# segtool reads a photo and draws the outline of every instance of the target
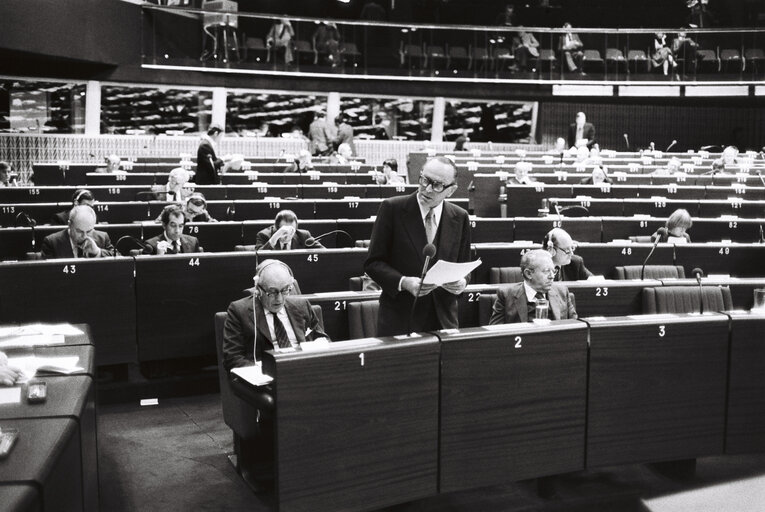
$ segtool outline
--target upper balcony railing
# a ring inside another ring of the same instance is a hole
[[[269,15],[147,5],[143,9],[144,35],[143,66],[261,74],[298,73],[311,76],[354,76],[406,80],[588,82],[635,82],[639,83],[720,82],[755,83],[765,79],[765,29],[603,29],[477,26],[448,26],[331,20],[295,17],[284,19]]]

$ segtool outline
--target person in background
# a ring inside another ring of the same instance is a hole
[[[191,222],[217,222],[217,220],[211,216],[207,210],[207,205],[206,200],[203,194],[196,191],[187,198],[184,207],[183,212],[186,223]]]
[[[381,185],[390,184],[388,185],[402,184],[406,183],[405,179],[397,173],[398,165],[396,159],[388,159],[383,162],[382,172],[376,174],[375,177],[377,183]]]
[[[347,115],[342,114],[335,117],[335,123],[337,127],[337,131],[334,143],[335,147],[339,148],[342,144],[347,144],[351,150],[351,156],[356,156],[356,151],[354,141],[354,131],[352,126],[348,122]]]
[[[723,164],[727,167],[732,167],[738,165],[738,159],[737,159],[739,152],[738,148],[734,146],[726,146],[722,152],[721,157]]]
[[[530,70],[530,61],[535,61],[539,56],[539,47],[540,45],[533,34],[525,31],[526,30],[520,30],[517,37],[513,38],[513,51],[517,67],[522,71],[526,71]]]
[[[168,176],[168,180],[163,193],[160,194],[164,196],[159,198],[166,200],[164,201],[181,203],[191,194],[191,190],[188,188],[184,188],[190,179],[188,171],[183,168],[179,167],[171,170]]]
[[[308,130],[309,148],[313,156],[319,156],[331,153],[332,149],[329,143],[331,141],[325,114],[321,112],[317,112],[314,119],[311,123]]]
[[[716,174],[726,174],[727,172],[726,166],[722,158],[712,160],[711,166],[711,170],[708,172],[713,175]]]
[[[418,192],[409,195],[387,198],[381,203],[373,228],[364,270],[382,289],[378,315],[377,336],[387,336],[414,332],[458,327],[458,297],[467,286],[467,277],[441,286],[425,285],[419,288],[419,278],[425,259],[423,251],[429,242],[436,247],[436,254],[430,261],[431,265],[440,260],[455,262],[467,262],[470,258],[470,222],[466,211],[445,200],[457,190],[457,168],[450,159],[435,156],[426,162],[420,174]],[[409,320],[414,298],[419,295],[411,326]]]
[[[321,22],[314,33],[312,39],[314,50],[318,53],[319,57],[324,59],[326,63],[330,64],[333,68],[338,66],[341,62],[340,47],[340,43],[341,37],[336,24],[332,22]]]
[[[671,65],[673,69],[677,66],[672,51],[667,42],[667,38],[664,32],[657,32],[654,37],[654,52],[651,59],[653,68],[662,67],[663,73],[667,77]]]
[[[266,36],[266,45],[269,49],[274,48],[277,50],[284,48],[284,61],[287,66],[291,66],[294,61],[294,44],[293,40],[295,36],[294,30],[289,20],[285,19],[276,19]]]
[[[163,233],[146,240],[146,245],[151,247],[151,250],[146,249],[144,253],[158,255],[188,253],[198,253],[203,251],[197,238],[189,235],[183,234],[183,230],[185,223],[185,218],[184,213],[180,206],[174,204],[166,206],[160,217],[163,227]]]
[[[559,37],[559,49],[564,55],[569,72],[576,72],[578,71],[584,74],[582,67],[582,65],[584,54],[582,50],[583,44],[581,40],[577,34],[569,31]],[[567,22],[563,26],[564,29],[571,29],[572,27],[571,23]]]
[[[566,144],[566,140],[562,137],[557,137],[554,147],[547,151],[547,154],[555,155],[558,156],[567,154],[569,148],[568,148]]]
[[[89,205],[75,205],[69,212],[68,221],[68,228],[45,237],[42,242],[41,247],[42,256],[46,259],[73,258],[85,258],[106,257],[114,255],[114,248],[107,233],[95,230],[96,220],[96,213]]]
[[[536,183],[536,180],[528,174],[533,170],[533,166],[531,162],[521,161],[516,163],[514,170],[514,175],[508,178],[507,183],[509,185],[513,185],[522,184],[526,185]]]
[[[11,167],[9,163],[4,161],[0,161],[0,187],[13,187],[18,186],[16,179],[11,177]]]
[[[219,126],[215,125],[211,125],[206,134],[202,136],[197,152],[197,169],[193,181],[198,185],[213,185],[220,184],[220,180],[218,171],[224,167],[224,162],[216,156],[217,151],[217,147],[223,137],[223,129]]]
[[[574,123],[569,126],[568,133],[568,141],[569,147],[579,147],[585,144],[589,150],[596,144],[595,135],[595,128],[593,124],[588,122],[584,112],[578,112]]]
[[[306,245],[307,240],[313,237],[309,231],[302,229],[298,229],[298,219],[294,212],[290,210],[281,210],[276,216],[273,225],[258,232],[256,236],[256,250],[285,250],[304,249],[308,248],[315,249],[324,249],[323,245],[317,241],[310,245]]]
[[[76,189],[72,196],[72,206],[83,205],[93,207],[96,201],[92,193],[86,189]],[[69,215],[71,208],[54,214],[51,219],[50,224],[55,225],[67,225],[69,221]]]
[[[659,168],[651,174],[658,176],[665,175],[674,175],[681,171],[681,161],[676,157],[671,157],[668,161],[665,167]]]
[[[506,26],[511,27],[515,25],[515,19],[514,4],[506,4],[503,9],[498,15],[495,22],[495,25]]]
[[[105,158],[106,167],[99,167],[94,170],[94,172],[99,173],[123,173],[125,172],[120,170],[120,165],[121,161],[120,157],[115,154],[111,154]]]
[[[611,178],[607,174],[607,168],[598,166],[595,166],[590,176],[581,180],[580,184],[599,185],[605,183],[611,184],[612,182]]]
[[[0,385],[7,386],[14,386],[23,376],[23,372],[17,367],[9,365],[7,356],[4,352],[0,352]]]
[[[553,320],[568,319],[576,319],[577,315],[567,287],[559,283],[553,282],[557,274],[557,270],[549,253],[541,248],[526,252],[521,258],[520,265],[524,281],[499,287],[489,322],[490,325],[527,322],[535,318],[537,300],[548,299],[548,318]]]
[[[337,152],[333,154],[330,158],[330,164],[341,165],[347,165],[353,160],[351,147],[347,143],[343,143],[338,146]]]
[[[556,267],[556,280],[569,281],[585,280],[594,274],[585,267],[582,257],[574,255],[576,248],[576,244],[568,233],[561,228],[553,228],[545,237],[543,241],[543,249],[549,252]]]
[[[287,173],[291,173],[300,172],[298,173],[306,172],[314,170],[311,153],[305,149],[301,149],[298,154],[298,158],[294,159],[293,162],[284,168],[283,172]]]
[[[470,141],[470,140],[466,135],[462,134],[460,135],[459,135],[455,141],[455,144],[454,151],[466,151],[465,146],[466,143]]]
[[[686,232],[692,225],[692,219],[688,211],[684,209],[677,209],[669,216],[665,224],[666,232],[660,233],[658,231],[651,236],[653,243],[658,238],[660,243],[665,243],[682,244],[691,242],[690,235]]]

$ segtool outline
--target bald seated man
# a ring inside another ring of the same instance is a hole
[[[583,258],[574,254],[576,248],[576,244],[568,233],[564,230],[560,228],[553,228],[547,235],[543,244],[544,248],[550,253],[557,270],[556,281],[571,281],[584,280],[593,275],[584,265]]]
[[[223,343],[224,365],[227,371],[237,367],[250,366],[262,360],[262,356],[265,351],[277,348],[298,348],[300,343],[328,338],[310,304],[307,300],[291,296],[294,290],[295,281],[290,268],[283,262],[273,259],[266,259],[256,269],[252,295],[233,302],[229,305],[224,326],[224,338]],[[253,317],[258,324],[255,328]]]
[[[533,170],[533,165],[529,162],[521,161],[516,164],[514,170],[514,175],[508,178],[507,184],[511,185],[526,184],[536,183],[534,182],[538,181],[528,175]]]
[[[556,320],[567,319],[576,319],[577,315],[567,287],[558,283],[554,283],[556,268],[549,253],[541,249],[537,249],[526,252],[521,259],[520,265],[524,281],[500,287],[494,304],[489,324],[497,324],[527,322],[534,319],[537,299],[544,298],[549,301],[548,315],[550,319]]]
[[[115,250],[107,233],[95,230],[96,220],[96,212],[88,205],[76,205],[69,211],[68,228],[59,232],[46,236],[43,241],[41,248],[42,254],[45,259],[76,258],[92,258],[113,256]]]

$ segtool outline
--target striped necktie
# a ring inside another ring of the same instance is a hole
[[[280,348],[287,348],[292,347],[286,330],[283,324],[276,313],[272,313],[273,317],[274,325],[274,330],[276,338],[277,343]]]

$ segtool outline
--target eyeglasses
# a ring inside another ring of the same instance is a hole
[[[557,268],[542,270],[544,269],[535,269],[535,271],[537,271],[549,277],[555,277],[558,273],[559,269],[556,267]]]
[[[291,294],[293,290],[293,286],[291,285],[279,290],[271,289],[267,290],[258,284],[258,288],[270,299],[275,299],[279,295],[285,297]]]
[[[555,249],[568,255],[573,255],[576,249],[577,249],[577,245],[576,244],[572,244],[569,248],[565,249],[555,246]]]
[[[431,186],[433,191],[438,192],[442,192],[446,189],[456,184],[454,183],[446,184],[436,181],[430,179],[422,174],[421,173],[418,182],[424,188]]]

